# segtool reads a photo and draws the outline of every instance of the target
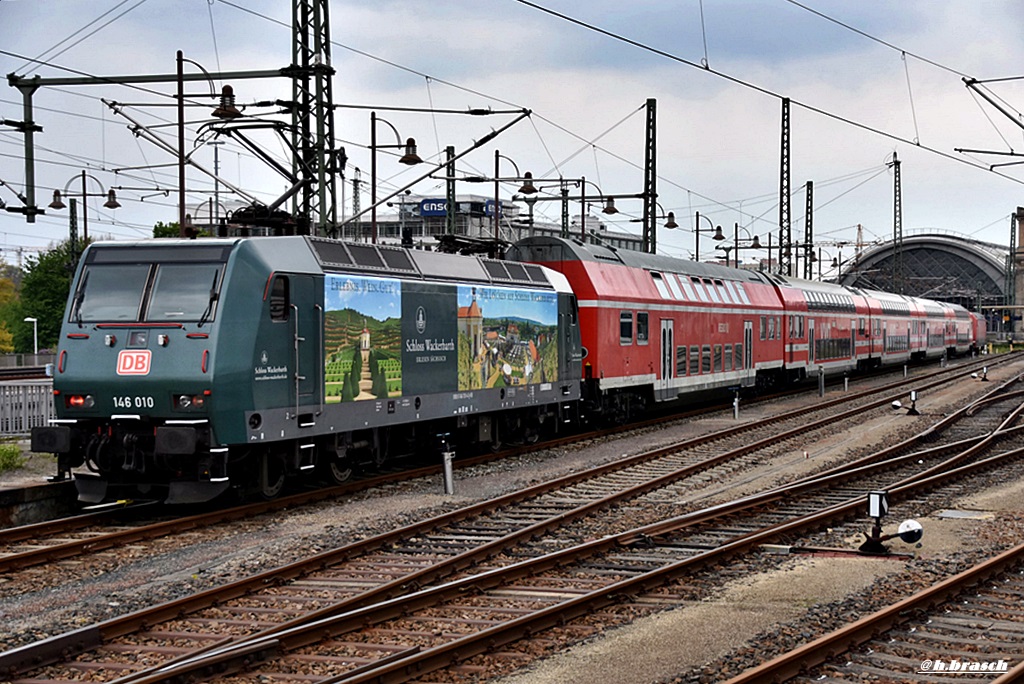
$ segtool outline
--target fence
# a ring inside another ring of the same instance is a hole
[[[19,436],[28,435],[32,427],[47,425],[49,420],[55,417],[52,379],[0,383],[0,436]]]

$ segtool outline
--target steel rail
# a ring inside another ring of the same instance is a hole
[[[909,620],[915,611],[928,610],[984,583],[1024,564],[1024,545],[1019,545],[973,567],[874,613],[757,666],[751,668],[727,681],[726,684],[752,684],[764,682],[783,682],[794,677],[807,674],[810,669],[854,648]],[[1008,672],[996,682],[1020,681]],[[1013,669],[1019,674],[1024,670],[1024,662]]]
[[[427,466],[395,474],[375,476],[353,482],[296,494],[266,502],[258,502],[238,507],[184,517],[175,520],[47,546],[0,557],[0,573],[113,548],[145,540],[150,540],[216,523],[239,520],[294,506],[332,498],[387,482],[412,479],[437,473],[441,466]],[[722,429],[698,438],[691,445],[705,443],[750,431],[811,412],[827,409],[911,384],[916,381],[904,379],[881,387],[846,395],[808,407],[785,412],[763,420]],[[29,526],[0,533],[0,542],[6,542],[4,535],[38,539],[47,529],[52,534],[67,532],[57,523],[40,523],[39,527]],[[670,453],[682,446],[671,445],[659,451],[647,452],[615,462],[622,468]],[[782,440],[847,416],[841,414],[776,435],[768,439]],[[492,455],[458,461],[458,467],[463,468],[496,458]],[[927,389],[949,382],[949,378],[939,377],[919,385],[919,389]],[[957,377],[968,374],[971,368],[940,371],[937,375]],[[767,439],[751,443],[748,452],[765,446]],[[891,394],[867,406],[883,405],[893,399]],[[731,451],[724,455],[722,461],[741,455],[743,451]],[[613,428],[607,431],[598,431],[598,435],[619,432],[624,428]],[[564,438],[568,442],[573,442],[592,435]],[[72,518],[74,526],[81,527],[82,519]],[[600,470],[590,472],[597,475],[603,474]]]
[[[0,655],[0,665],[17,669],[26,664],[26,659],[39,661],[42,651],[73,652],[97,645],[104,640],[131,631],[141,624],[150,624],[198,609],[209,604],[248,593],[250,589],[269,583],[283,581],[302,574],[307,568],[306,563],[296,563],[284,568],[227,585],[223,590],[211,590],[137,614],[117,618],[99,625],[49,639]],[[358,600],[366,601],[390,591],[405,591],[417,582],[432,581],[437,578],[436,571],[417,577],[404,577],[394,581],[384,589],[365,596],[361,595],[341,606],[350,607]],[[347,556],[356,548],[384,544],[383,538],[395,539],[405,534],[409,534],[411,530],[399,530],[379,538],[373,538],[341,550]],[[313,564],[322,567],[341,556],[338,551],[315,556]],[[467,516],[494,506],[495,501],[468,507],[457,512]],[[511,535],[509,541],[539,533],[542,528],[536,527]],[[501,498],[508,501],[531,497],[530,491],[512,493]],[[593,473],[582,473],[561,478],[565,482],[578,481],[590,477]],[[439,516],[418,526],[412,533],[420,533],[445,516]],[[608,472],[622,468],[621,461],[603,467]],[[339,610],[336,606],[312,615],[316,617]],[[549,524],[556,526],[571,518],[564,515]],[[465,556],[453,563],[455,569],[470,559]],[[530,489],[537,491],[550,487],[548,483]],[[638,457],[630,457],[622,461],[635,462]],[[739,428],[730,428],[720,432],[733,432]],[[644,485],[635,490],[639,492],[648,487]],[[482,553],[497,552],[486,548]],[[659,454],[665,449],[649,453]],[[308,615],[303,620],[313,619]],[[805,425],[799,432],[807,430]],[[752,500],[747,505],[757,503]]]
[[[406,614],[410,611],[473,590],[485,589],[509,577],[519,577],[563,564],[579,554],[585,556],[620,546],[628,546],[666,535],[686,527],[789,495],[794,492],[773,491],[599,540],[511,566],[418,592],[414,595],[394,599],[345,614],[295,626],[285,624],[225,647],[216,653],[217,673],[222,674],[232,661],[230,654],[236,648],[244,649],[247,658],[251,658],[255,644],[264,645],[259,651],[265,658],[281,651],[290,651],[368,624],[374,624]],[[732,555],[750,546],[804,527],[851,514],[853,509],[864,507],[861,497],[765,530],[741,536],[715,550],[679,562],[655,572],[652,577],[671,568],[688,567],[702,559],[706,562],[720,561],[716,554]],[[529,623],[531,631],[548,625],[549,609],[473,636],[458,640],[458,646],[446,645],[414,654],[385,668],[408,667],[411,661],[417,664],[416,672],[421,675],[445,659],[453,648],[458,650],[460,659],[482,652],[472,645],[477,638],[488,639],[491,646],[509,643],[498,638],[496,630],[516,630]],[[203,658],[192,658],[120,680],[125,683],[141,684],[187,677],[201,676],[201,672],[211,673],[209,660]],[[348,675],[324,681],[405,681],[400,678],[390,679],[368,669],[358,677]],[[642,578],[637,578],[596,591],[596,595],[615,594]],[[575,601],[551,607],[563,619],[579,616],[571,610]],[[911,483],[895,489],[895,497],[921,485]],[[923,476],[924,484],[950,477],[945,475]],[[820,486],[825,483],[820,480],[806,483]],[[1022,449],[1010,453],[1018,456],[1024,453]],[[425,663],[434,663],[425,670],[420,669]],[[969,472],[969,466],[953,472]],[[601,609],[602,605],[592,606],[588,610]],[[955,464],[962,456],[948,462]],[[889,464],[876,464],[880,468]]]
[[[742,536],[716,548],[562,602],[474,634],[373,667],[362,667],[359,673],[348,673],[321,680],[320,684],[362,684],[368,682],[404,682],[473,657],[619,602],[625,597],[650,590],[704,566],[744,554],[783,535],[817,527],[852,515],[864,507],[863,498],[857,498]],[[670,521],[593,541],[565,550],[452,582],[293,629],[262,634],[227,646],[214,653],[215,668],[206,657],[193,659],[118,680],[118,684],[152,684],[220,676],[253,666],[255,652],[267,657],[294,650],[361,628],[406,615],[413,610],[498,586],[502,582],[564,565],[574,557],[591,555],[683,529],[696,517],[706,517],[703,511]],[[951,479],[1016,458],[1024,457],[1024,447],[889,491],[891,498],[908,497]]]

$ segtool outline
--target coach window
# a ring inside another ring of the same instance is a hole
[[[620,345],[628,345],[632,344],[633,338],[633,313],[631,312],[624,311],[620,313]]]
[[[749,298],[742,284],[737,282],[735,285],[737,292],[740,296],[740,300],[745,304],[748,305],[751,303]]]
[[[649,316],[648,312],[638,312],[636,316],[636,338],[638,344],[645,345],[648,343],[649,335]]]
[[[676,376],[685,376],[687,373],[687,346],[676,346]]]
[[[683,295],[680,289],[678,281],[674,274],[668,273],[663,276],[664,281],[667,285],[673,296],[677,300],[683,300]]]
[[[285,276],[277,276],[273,282],[270,297],[270,316],[272,321],[287,321],[289,317],[290,304],[289,279]]]
[[[734,366],[736,370],[741,370],[744,368],[743,349],[743,343],[737,343],[734,350]]]
[[[707,293],[703,285],[699,279],[695,277],[691,277],[691,282],[694,289],[695,290],[700,301],[707,303],[710,303]]]
[[[679,285],[681,286],[687,300],[693,301],[697,300],[692,290],[689,278],[685,276],[679,275],[678,280]]]
[[[702,373],[706,374],[711,372],[712,365],[711,354],[711,345],[704,345],[702,349],[702,361],[701,365]]]
[[[719,295],[712,281],[704,280],[703,282],[710,297],[713,302],[717,303],[721,302]]]
[[[721,372],[723,369],[723,346],[717,343],[713,348],[713,368],[714,372]]]
[[[774,317],[768,317],[768,330],[767,339],[771,340],[775,340],[776,326],[775,328],[776,318]]]
[[[689,375],[698,375],[700,371],[700,350],[698,346],[695,345],[690,347],[689,358]]]
[[[736,303],[742,303],[742,302],[732,282],[728,280],[724,281],[724,286],[729,293],[731,300]]]
[[[759,335],[759,339],[762,341],[766,340],[767,324],[767,316],[760,316]]]
[[[650,272],[655,286],[662,298],[667,299],[671,298],[671,295],[664,281],[661,273],[655,272]]]
[[[729,371],[733,370],[733,352],[732,345],[727,344],[724,348],[724,370]]]
[[[734,303],[730,296],[722,281],[716,280],[714,283],[715,287],[724,303]]]

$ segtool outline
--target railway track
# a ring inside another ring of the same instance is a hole
[[[303,629],[317,621],[331,621],[362,606],[390,605],[413,588],[428,585],[474,567],[473,576],[491,575],[503,562],[514,568],[533,568],[545,563],[566,564],[568,557],[549,553],[556,546],[561,554],[621,553],[636,546],[647,561],[614,557],[603,563],[605,574],[622,572],[621,563],[649,566],[708,560],[709,545],[726,554],[748,552],[716,535],[721,527],[734,537],[762,539],[748,521],[752,507],[779,505],[794,493],[778,488],[740,502],[730,514],[743,519],[722,519],[729,512],[725,506],[664,521],[665,511],[654,504],[648,514],[657,523],[610,534],[598,513],[617,501],[629,501],[687,475],[640,475],[641,483],[618,485],[620,493],[613,496],[584,478],[558,483],[561,488],[548,495],[539,491],[518,493],[501,502],[504,507],[485,513],[482,507],[461,510],[452,526],[441,528],[438,520],[312,558],[310,566],[297,564],[189,598],[0,655],[0,667],[13,673],[92,646],[105,656],[99,657],[93,649],[70,665],[71,673],[108,666],[111,672],[132,672],[142,664],[177,657],[182,664],[205,646],[238,643],[218,657],[216,666],[203,655],[196,669],[223,668],[245,651],[244,660],[252,660],[256,652],[265,653],[269,647],[253,634]],[[918,461],[943,457],[934,447],[893,462],[869,464],[888,457],[880,454],[859,463],[858,477],[865,477],[864,468],[903,469],[921,471]],[[644,547],[652,540],[698,524],[705,526],[687,541],[658,544],[656,552]],[[131,675],[144,682],[184,676],[179,669]],[[820,489],[828,478],[848,478],[852,475],[838,471],[829,476],[819,475],[804,482],[809,489]],[[849,495],[835,491],[814,506],[833,510]],[[794,512],[777,508],[764,514],[769,518],[792,518]],[[149,649],[126,656],[131,644],[149,640]],[[619,479],[628,468],[616,463],[607,473]],[[565,591],[546,589],[539,594],[581,594],[577,587]],[[854,507],[864,507],[860,496],[856,504],[838,513],[852,516]],[[541,536],[540,548],[530,548],[527,540]],[[209,633],[210,625],[227,626],[227,631]],[[522,555],[548,560],[515,562]],[[599,542],[581,542],[589,534],[600,538]],[[583,526],[586,516],[598,528]],[[654,458],[663,460],[678,457],[661,454]],[[865,485],[847,485],[863,493]],[[931,429],[920,439],[935,438]],[[167,646],[177,640],[190,646]],[[512,594],[535,593],[515,588]]]
[[[753,684],[763,682],[798,682],[899,681],[947,676],[963,681],[1008,684],[1024,677],[1024,663],[1019,659],[1024,650],[1024,629],[1021,625],[1019,607],[1024,597],[1024,544],[1010,549],[963,572],[765,663],[729,680],[728,684]]]
[[[678,487],[693,487],[692,477],[703,471],[702,481],[725,478],[730,474],[749,467],[759,450],[786,448],[789,439],[806,437],[809,431],[828,427],[836,421],[887,403],[910,384],[922,391],[974,372],[974,365],[964,368],[939,371],[929,378],[904,379],[881,387],[845,395],[819,404],[811,409],[801,409],[729,428],[655,452],[637,455],[580,476],[579,485],[570,477],[561,486],[588,487],[591,491],[609,495],[619,486],[623,472],[631,471],[630,477],[652,489],[659,489],[667,506],[676,507],[681,494]],[[345,495],[377,485],[436,473],[436,468],[428,467],[395,474],[382,475],[331,488],[301,493],[280,499],[182,517],[165,514],[158,520],[139,518],[137,511],[153,509],[150,503],[130,504],[83,516],[0,531],[0,574],[62,560],[157,540],[216,525],[222,525]],[[9,582],[5,591],[16,590],[17,582]],[[480,459],[468,459],[464,465],[472,464]],[[671,487],[672,479],[679,481],[679,486]],[[851,407],[842,412],[836,413],[843,406]]]

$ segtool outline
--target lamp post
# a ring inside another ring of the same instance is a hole
[[[377,116],[375,111],[371,111],[370,116],[371,122],[370,129],[371,140],[370,144],[371,156],[371,242],[375,244],[377,240],[377,160],[376,154],[378,149],[404,149],[404,153],[398,162],[407,165],[415,165],[423,162],[417,153],[415,139],[409,138],[403,144],[397,129],[388,121]],[[378,121],[386,124],[395,133],[397,144],[378,145],[376,137],[376,125]]]
[[[835,278],[837,283],[841,274],[842,266],[846,264],[850,259],[843,260],[842,255],[842,249],[846,243],[837,243],[832,246],[836,246],[838,250],[838,257],[834,257],[820,246],[818,249],[818,254],[816,260],[818,264],[818,280],[823,281],[822,265],[830,259],[831,261],[829,268],[835,270],[836,274]]]
[[[389,206],[397,206],[399,214],[402,247],[409,248],[413,247],[413,241],[411,231],[407,235],[406,230],[405,216],[408,196],[411,194],[411,190],[406,189],[405,192],[405,197],[401,198],[397,203],[389,202],[386,204]],[[423,233],[421,225],[421,235]]]
[[[734,239],[733,244],[735,248],[734,266],[739,269],[739,250],[742,248],[740,244],[740,239],[738,235],[739,230],[743,230],[747,237],[745,239],[750,242],[749,248],[754,249],[762,249],[757,235],[751,237],[749,231],[744,227],[739,226],[738,222],[734,222]]]
[[[514,160],[507,156],[501,154],[496,148],[495,152],[494,175],[494,207],[492,219],[493,223],[494,239],[500,239],[500,199],[499,194],[500,172],[500,159],[504,158],[512,165],[515,171],[515,180],[522,180],[524,184],[520,187],[519,192],[525,195],[531,195],[539,191],[533,184],[531,171],[522,174]],[[531,202],[530,207],[532,220],[532,211],[533,205]]]
[[[31,322],[33,326],[33,354],[38,356],[38,328],[37,324],[38,324],[37,318],[33,317],[25,317],[23,322]]]
[[[586,203],[599,201],[604,204],[602,213],[609,214],[615,214],[619,211],[615,204],[615,199],[641,199],[645,196],[641,193],[633,194],[604,194],[597,185],[583,178],[556,178],[534,179],[528,172],[525,179],[530,188],[529,193],[539,192],[532,182],[558,184],[558,196],[535,197],[532,201],[560,201],[562,205],[562,228],[561,237],[569,238],[569,228],[568,207],[570,201],[580,201],[583,206],[582,211],[586,214]],[[583,190],[588,182],[597,189],[600,194],[596,196],[587,196]],[[570,185],[582,188],[579,196],[570,196]],[[527,194],[526,185],[519,192]],[[674,214],[672,222],[674,225]]]
[[[694,227],[695,241],[695,247],[694,260],[700,262],[699,241],[699,236],[701,232],[713,232],[712,239],[718,241],[724,240],[725,236],[723,235],[721,225],[715,226],[709,217],[705,216],[702,217],[699,212],[695,212],[695,223]],[[703,231],[700,228],[700,218],[706,219],[713,230]]]
[[[87,242],[88,238],[87,217],[87,197],[94,196],[104,196],[108,198],[103,206],[110,209],[116,209],[122,207],[116,198],[116,194],[113,189],[105,190],[102,183],[92,175],[83,170],[80,174],[69,179],[65,185],[63,195],[67,197],[70,193],[69,189],[72,182],[80,177],[81,181],[81,194],[83,207],[82,211],[83,243]],[[53,199],[48,206],[53,209],[58,210],[64,209],[66,206],[62,199],[62,194],[61,190],[54,190]],[[86,178],[96,182],[101,188],[101,193],[87,193]]]
[[[610,196],[606,196],[596,184],[581,177],[579,181],[581,192],[581,240],[586,241],[585,225],[587,210],[587,203],[596,199],[604,203],[602,213],[609,215],[613,215],[619,212],[614,203],[614,197]],[[586,184],[589,183],[598,191],[598,197],[586,197]]]
[[[755,235],[751,238],[745,228],[739,227],[737,223],[734,227],[734,240],[732,245],[724,246],[720,245],[715,247],[726,252],[726,265],[728,265],[730,251],[733,252],[733,264],[735,268],[739,269],[739,251],[743,249],[755,249],[759,250],[763,248],[759,240],[759,236]],[[738,230],[741,229],[748,234],[748,238],[738,238]],[[741,244],[745,241],[750,244]]]
[[[665,212],[661,204],[655,201],[655,205],[660,213],[653,218],[656,220],[665,220],[664,228],[672,230],[677,228],[680,226],[676,221],[674,212],[672,211]],[[639,218],[637,219],[630,219],[630,222],[643,222],[644,218]]]
[[[528,207],[529,235],[531,238],[534,234],[535,229],[534,226],[534,208],[537,201],[537,198],[529,194],[524,200]]]
[[[182,50],[177,50],[176,56],[177,94],[177,141],[178,171],[179,237],[186,237],[185,221],[186,213],[186,175],[185,170],[187,156],[185,150],[185,117],[184,113],[186,97],[207,97],[216,98],[213,80],[208,71],[199,63],[184,57]],[[210,86],[210,94],[185,94],[184,89],[184,64],[187,62],[199,68],[203,73]],[[224,85],[220,94],[221,102],[210,115],[216,118],[230,120],[242,116],[242,112],[235,107],[235,97],[231,85]]]
[[[228,212],[227,207],[212,197],[208,200],[197,204],[191,214],[186,214],[186,221],[191,224],[185,229],[186,237],[195,237],[198,233],[199,227],[203,225],[201,221],[201,213],[204,209],[208,212],[209,220],[208,226],[210,230],[211,235],[218,236],[218,232],[220,227],[220,218],[222,210],[226,218]]]

